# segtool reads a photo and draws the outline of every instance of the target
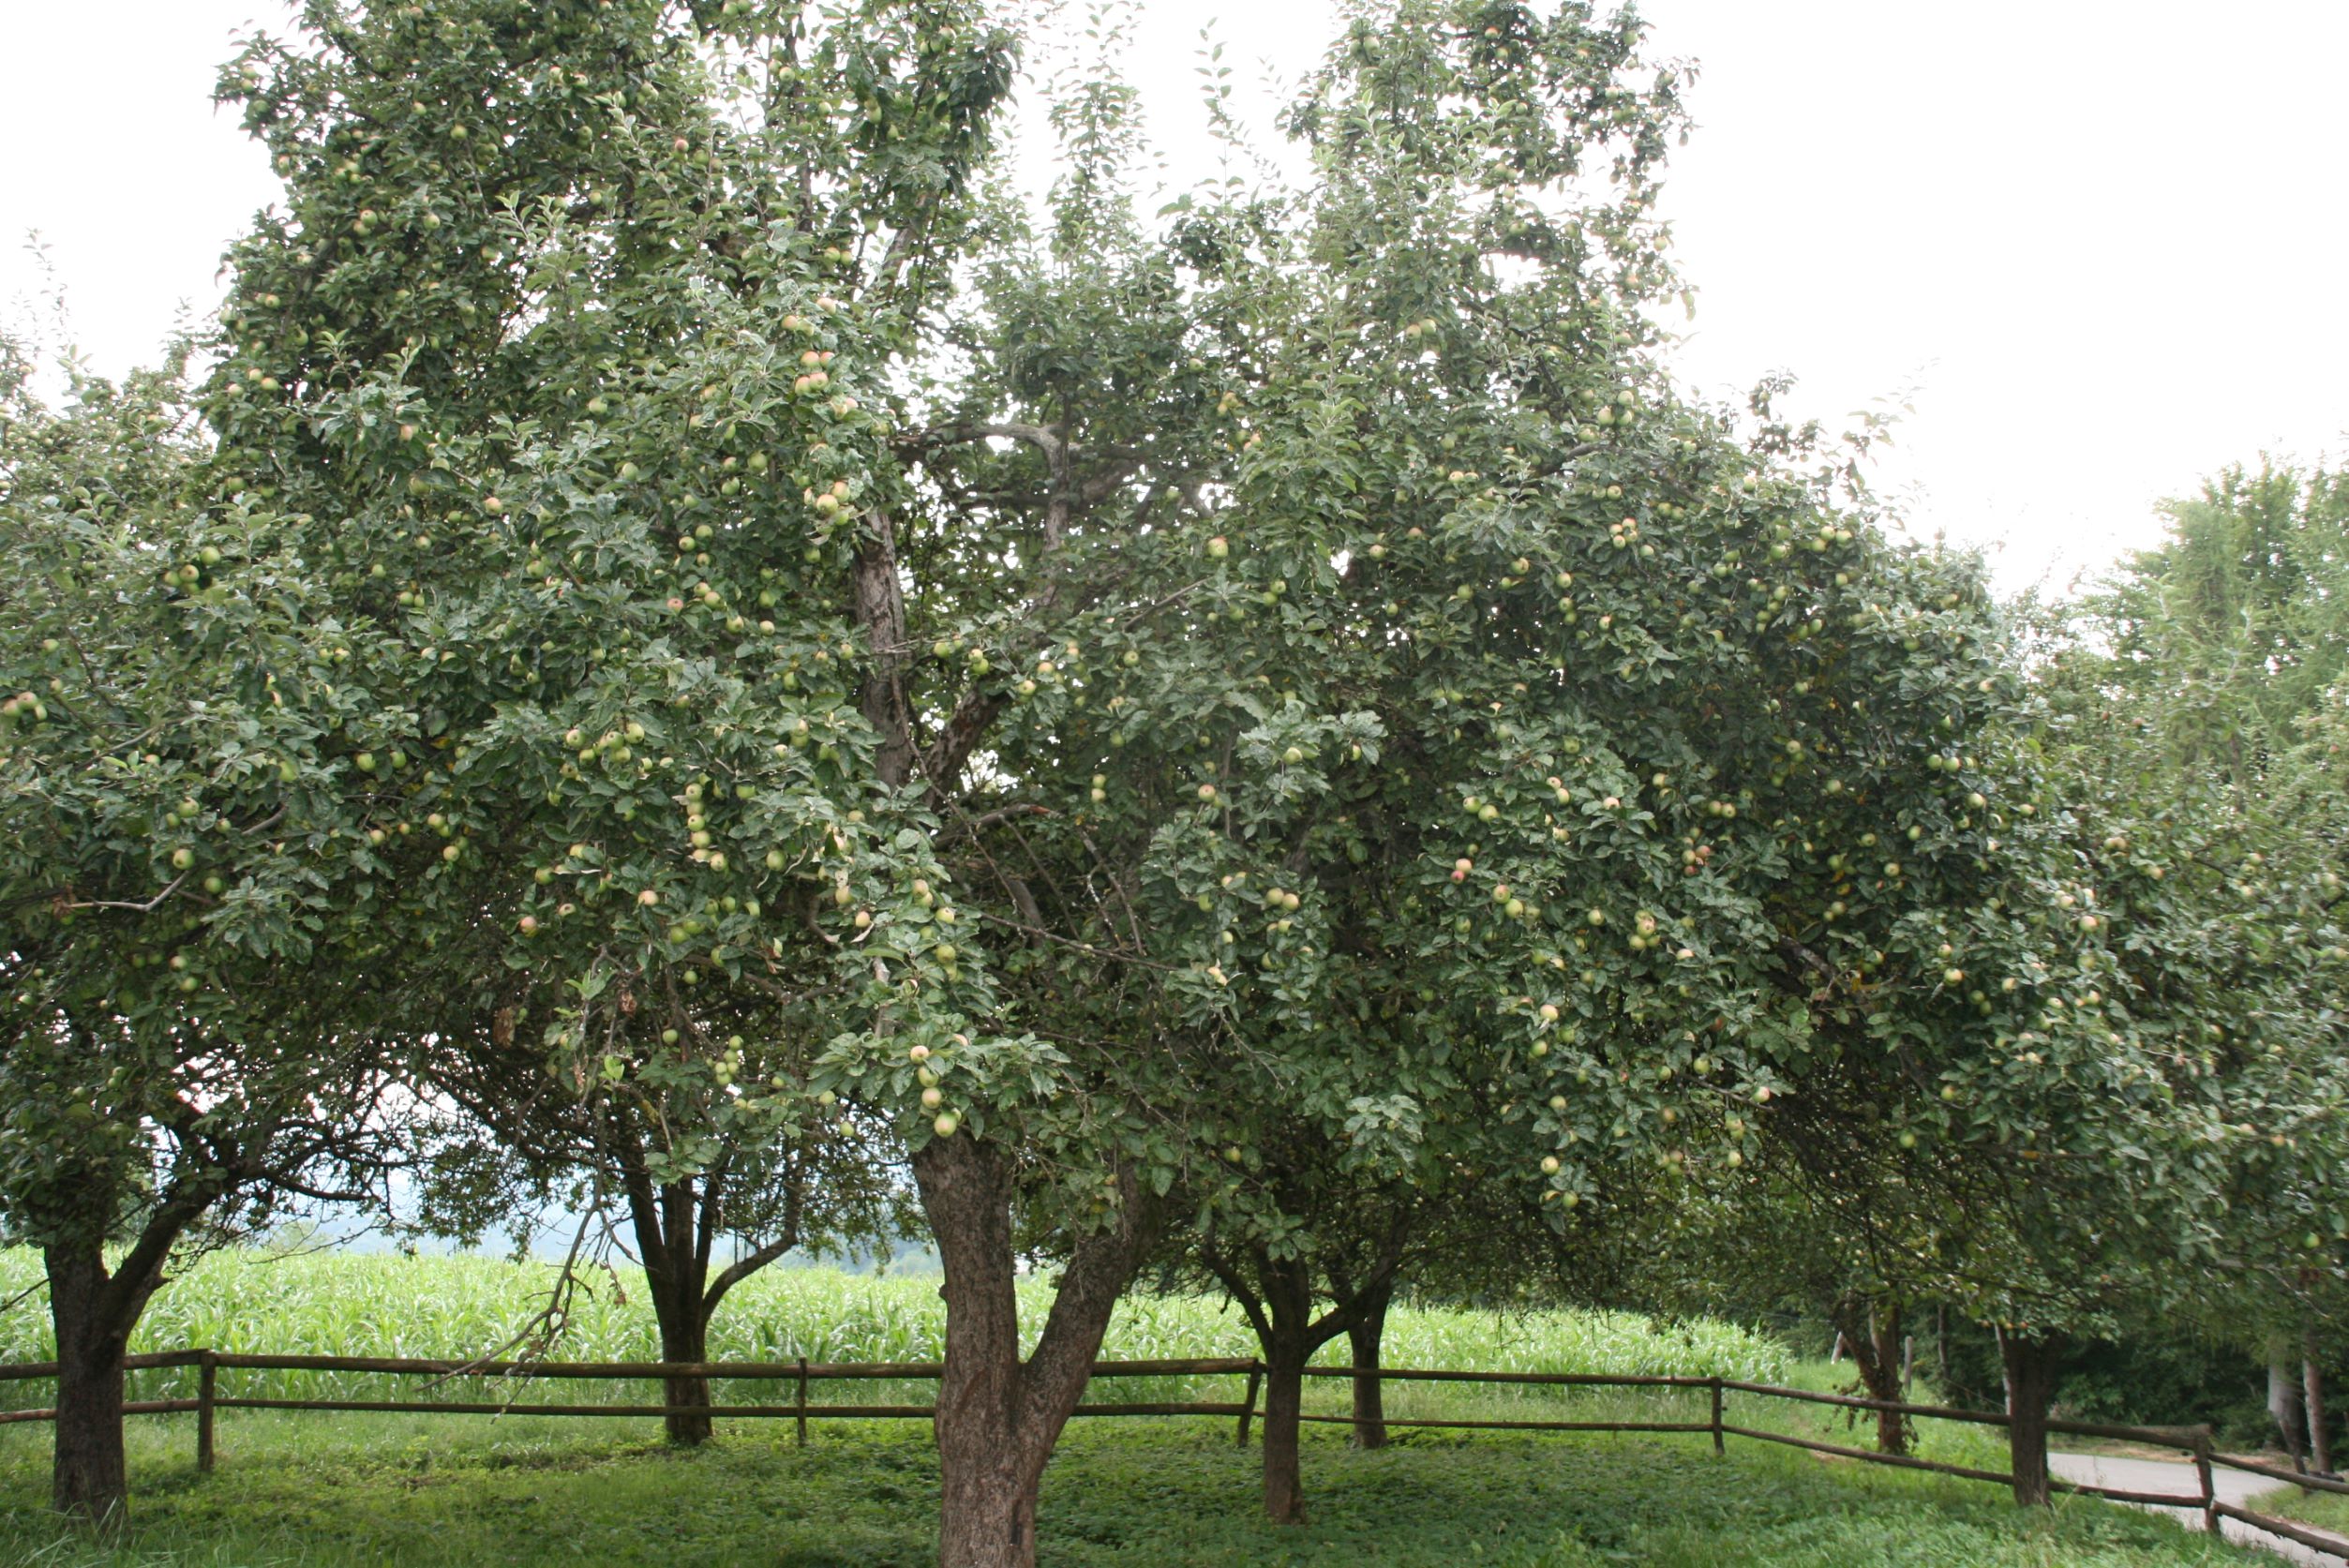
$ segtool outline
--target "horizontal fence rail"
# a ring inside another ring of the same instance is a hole
[[[198,1469],[209,1472],[216,1464],[216,1412],[230,1410],[650,1418],[698,1414],[713,1419],[790,1419],[803,1447],[810,1419],[931,1419],[933,1404],[814,1403],[809,1385],[826,1381],[935,1381],[944,1370],[938,1362],[581,1362],[244,1353],[186,1349],[126,1356],[126,1371],[196,1368],[197,1396],[127,1401],[125,1414],[196,1414]],[[2009,1426],[2010,1414],[1809,1391],[1722,1377],[1315,1366],[1301,1369],[1308,1378],[1576,1389],[1616,1388],[1706,1392],[1711,1418],[1701,1421],[1578,1420],[1373,1417],[1300,1412],[1300,1422],[1399,1428],[1710,1435],[1717,1454],[1730,1436],[1846,1458],[2009,1486],[2012,1474],[1841,1444],[1729,1422],[1724,1413],[1727,1394],[1932,1420]],[[303,1371],[456,1379],[758,1381],[792,1383],[797,1396],[789,1402],[726,1405],[525,1402],[515,1400],[298,1398],[221,1394],[217,1381],[220,1371]],[[2216,1497],[2213,1471],[2221,1466],[2327,1494],[2349,1494],[2349,1483],[2216,1454],[2210,1427],[2138,1426],[2048,1419],[2046,1432],[2172,1448],[2193,1460],[2198,1489],[2192,1494],[2148,1493],[2051,1478],[2049,1489],[2132,1504],[2197,1510],[2212,1531],[2226,1518],[2349,1561],[2349,1544],[2298,1523],[2229,1504]],[[1072,1413],[1079,1417],[1187,1416],[1235,1419],[1241,1445],[1258,1413],[1265,1365],[1254,1358],[1181,1358],[1097,1362],[1093,1378],[1232,1376],[1249,1379],[1242,1401],[1081,1402]],[[0,1382],[54,1379],[61,1367],[53,1362],[0,1364]],[[0,1426],[55,1420],[53,1408],[0,1409]]]

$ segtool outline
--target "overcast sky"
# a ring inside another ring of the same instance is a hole
[[[1975,0],[1963,7],[1878,0],[1648,0],[1653,52],[1698,62],[1695,139],[1676,155],[1666,201],[1683,269],[1701,293],[1679,362],[1687,381],[1729,395],[1777,369],[1801,379],[1795,409],[1833,420],[1878,399],[1914,403],[1878,476],[1918,527],[1988,547],[2010,588],[2093,567],[2158,534],[2154,504],[2223,465],[2272,452],[2307,460],[2349,451],[2349,116],[2337,75],[2349,52],[2349,5],[2338,0]],[[180,309],[216,304],[220,250],[276,189],[262,156],[208,101],[213,74],[241,25],[279,16],[274,0],[118,0],[105,7],[8,1],[0,8],[1,310],[37,294],[40,276],[16,242],[37,229],[69,303],[75,336],[98,369],[114,372],[150,354]],[[1216,16],[1245,112],[1266,123],[1274,88],[1316,60],[1330,29],[1326,0],[1148,0],[1134,62],[1174,185],[1213,173],[1195,107],[1198,32]]]

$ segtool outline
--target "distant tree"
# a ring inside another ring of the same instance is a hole
[[[1800,1322],[1850,1356],[1856,1381],[1848,1391],[1888,1403],[1907,1400],[1906,1351],[1917,1282],[1899,1258],[1882,1258],[1875,1228],[1848,1219],[1847,1210],[1870,1202],[1870,1182],[1852,1178],[1896,1143],[1857,1137],[1848,1141],[1833,1186],[1805,1183],[1801,1172],[1765,1157],[1737,1171],[1713,1171],[1666,1202],[1648,1205],[1631,1219],[1632,1247],[1644,1260],[1631,1278],[1630,1303],[1652,1312]],[[1878,1453],[1908,1454],[1915,1439],[1912,1425],[1900,1411],[1887,1410],[1868,1416]]]
[[[2253,732],[2247,711],[2219,724],[2209,692],[2150,671],[2136,654],[2114,670],[2110,624],[2050,631],[2023,617],[2036,714],[1986,738],[1986,796],[2012,812],[1970,893],[1941,917],[1907,918],[1883,939],[1947,967],[1943,986],[1867,986],[1842,1008],[1833,985],[1817,993],[1828,1058],[1800,1095],[1772,1114],[1763,1171],[1879,1299],[1948,1304],[1997,1328],[2006,1368],[2017,1498],[2046,1501],[2045,1411],[2064,1344],[2156,1318],[2279,1299],[2336,1277],[2340,1105],[2333,1004],[2343,979],[2336,871],[2338,797],[2316,788],[2297,800],[2295,820],[2241,812],[2225,768],[2179,767],[2164,748],[2165,709],[2182,704],[2197,735]],[[2129,637],[2184,641],[2141,616]],[[2243,750],[2245,758],[2295,754],[2265,742]]]
[[[601,1249],[616,1237],[642,1267],[665,1362],[706,1362],[710,1323],[730,1292],[789,1252],[889,1247],[913,1223],[909,1200],[874,1129],[862,1129],[802,1098],[731,1094],[731,1081],[649,1062],[629,1075],[580,1074],[568,1083],[548,1077],[544,1048],[516,1037],[504,1011],[473,1038],[440,1035],[423,1081],[463,1113],[471,1137],[443,1147],[426,1185],[427,1213],[439,1229],[467,1234],[511,1217],[517,1198],[533,1215],[551,1205],[583,1219],[582,1239]],[[726,1016],[696,1010],[690,1027],[741,1042],[739,1072],[753,1083],[802,1081],[816,1041],[794,1034],[760,1008],[738,1022],[754,1035],[734,1034]],[[686,1375],[667,1380],[666,1429],[671,1442],[692,1446],[711,1437],[709,1379]]]
[[[2134,555],[2083,602],[2082,643],[2069,663],[2082,684],[2103,696],[2096,719],[2137,732],[2165,775],[2215,776],[2233,787],[2247,810],[2273,773],[2291,771],[2309,722],[2338,709],[2349,681],[2349,472],[2264,464],[2257,472],[2229,467],[2192,498],[2164,504],[2170,527],[2162,545]]]
[[[2048,691],[2064,724],[2054,754],[2075,781],[2084,855],[2148,930],[2137,946],[2164,952],[2170,972],[2138,977],[2152,998],[2202,1015],[2199,1053],[2239,1099],[2223,1127],[2237,1164],[2227,1235],[2236,1285],[2211,1303],[2212,1317],[2269,1363],[2280,1436],[2298,1453],[2303,1429],[2322,1430],[2322,1378],[2312,1346],[2343,1314],[2342,1250],[2349,1210],[2340,1187],[2342,1109],[2342,881],[2349,808],[2340,756],[2349,709],[2349,477],[2266,465],[2224,471],[2192,500],[2169,503],[2169,537],[2124,564],[2048,642]]]

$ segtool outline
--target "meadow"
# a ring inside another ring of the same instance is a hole
[[[220,1417],[218,1471],[196,1474],[191,1417],[132,1420],[133,1529],[111,1546],[64,1532],[46,1509],[47,1429],[35,1424],[0,1427],[0,1561],[69,1568],[420,1568],[424,1565],[579,1563],[884,1568],[925,1562],[933,1549],[937,1471],[925,1422],[817,1421],[806,1449],[794,1447],[788,1423],[721,1422],[718,1441],[694,1454],[666,1449],[652,1420],[230,1411]],[[1304,1440],[1310,1523],[1282,1531],[1256,1517],[1256,1454],[1236,1448],[1229,1421],[1156,1418],[1073,1423],[1045,1481],[1043,1563],[1068,1568],[1182,1564],[1497,1564],[1554,1568],[1619,1563],[1830,1568],[1896,1562],[1992,1568],[2171,1568],[2259,1561],[2158,1520],[2076,1500],[2037,1517],[2014,1511],[2002,1490],[1738,1442],[1720,1459],[1703,1438],[1399,1431],[1387,1451],[1355,1453],[1337,1426],[1309,1427]],[[531,1317],[551,1270],[493,1259],[253,1251],[207,1257],[157,1298],[139,1348],[449,1357],[494,1349]],[[1722,1376],[1818,1388],[1847,1385],[1849,1370],[1799,1360],[1773,1338],[1722,1322],[1660,1323],[1621,1312],[1506,1313],[1403,1305],[1388,1324],[1388,1366]],[[713,1357],[868,1360],[934,1359],[944,1322],[935,1276],[869,1277],[802,1268],[755,1277],[719,1314]],[[1459,1417],[1535,1414],[1702,1419],[1702,1396],[1389,1384],[1390,1414]],[[1235,1311],[1213,1298],[1136,1295],[1120,1307],[1105,1356],[1249,1355],[1250,1336]],[[642,1295],[624,1274],[585,1300],[556,1354],[576,1359],[651,1359],[657,1347]],[[223,1372],[222,1394],[419,1397],[421,1381],[305,1372]],[[1864,1444],[1839,1411],[1732,1395],[1731,1420]],[[0,1313],[0,1361],[40,1359],[49,1344],[37,1293]],[[1237,1398],[1238,1380],[1160,1379],[1112,1384],[1111,1398]],[[1943,1423],[1925,1433],[1926,1453],[1998,1469],[1997,1434]],[[926,1399],[927,1385],[836,1385],[828,1398]],[[0,1253],[0,1289],[13,1297],[34,1280],[33,1258]],[[642,1399],[642,1385],[564,1383],[562,1397]],[[1309,1384],[1314,1409],[1343,1408],[1343,1380]],[[142,1373],[140,1395],[173,1393],[187,1373]],[[1028,1321],[1040,1320],[1049,1284],[1023,1285]],[[6,1403],[37,1403],[45,1385],[27,1381]]]

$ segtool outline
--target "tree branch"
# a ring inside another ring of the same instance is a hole
[[[74,910],[94,909],[119,909],[141,913],[150,913],[170,897],[186,882],[190,873],[182,873],[152,899],[143,903],[113,901],[91,901],[71,903],[65,907]]]

